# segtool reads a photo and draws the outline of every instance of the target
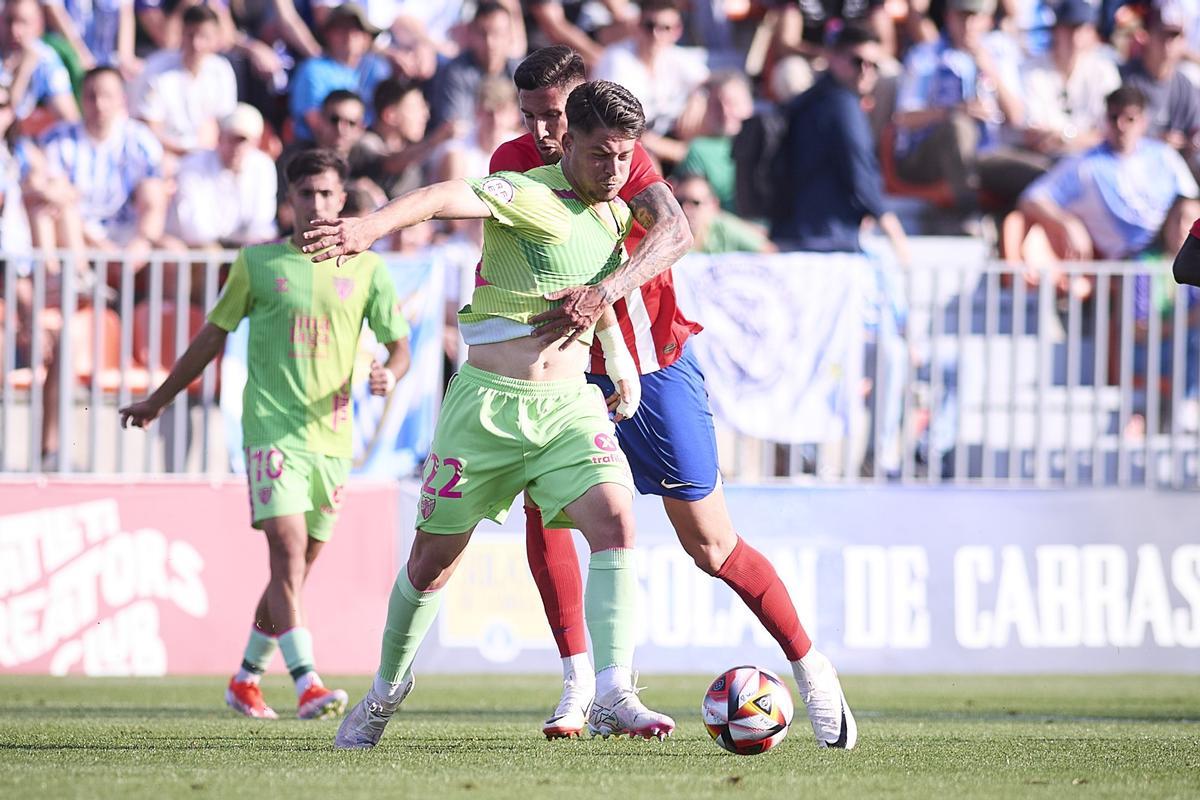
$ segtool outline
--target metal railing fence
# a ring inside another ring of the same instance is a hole
[[[866,339],[861,400],[855,404],[846,435],[830,442],[773,442],[739,435],[730,420],[718,420],[723,470],[729,480],[795,480],[1044,486],[1195,486],[1200,480],[1200,295],[1171,281],[1168,261],[1067,264],[1052,273],[979,258],[920,259],[899,277],[906,314],[895,325],[875,326]],[[224,266],[232,262],[233,252],[154,253],[141,265],[125,254],[88,253],[95,280],[82,282],[71,268],[54,275],[36,255],[4,257],[0,356],[4,374],[0,397],[0,472],[175,473],[218,475],[226,473],[215,363],[192,390],[177,397],[154,434],[137,439],[120,433],[116,410],[159,384],[174,357],[184,352],[201,314],[215,303]],[[64,252],[56,262],[72,263]]]

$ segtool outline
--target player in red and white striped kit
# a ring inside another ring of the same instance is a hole
[[[788,658],[820,746],[850,749],[856,744],[857,730],[832,663],[812,646],[785,587],[770,562],[737,534],[727,510],[719,480],[715,435],[702,372],[685,342],[702,327],[686,319],[677,307],[670,266],[690,249],[691,236],[686,220],[671,191],[639,144],[634,149],[629,177],[619,196],[629,204],[637,223],[625,244],[632,257],[611,276],[594,286],[565,289],[548,297],[563,300],[562,305],[531,320],[548,342],[566,335],[565,347],[597,319],[606,305],[614,305],[625,339],[642,375],[642,401],[634,417],[617,425],[617,434],[640,493],[660,495],[681,544],[700,569],[723,580],[737,593],[777,641]],[[539,509],[526,506],[527,549],[530,566],[564,663],[564,689],[561,701],[542,729],[549,738],[572,736],[582,731],[594,690],[587,658],[580,569],[569,531],[544,529]],[[529,133],[497,148],[490,165],[491,171],[523,171],[561,159],[566,97],[585,77],[582,59],[568,48],[557,46],[540,49],[525,59],[514,74],[521,108]],[[590,381],[599,384],[608,397],[613,394],[600,349],[593,348]]]

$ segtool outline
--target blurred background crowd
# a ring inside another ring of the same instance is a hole
[[[292,154],[312,145],[335,149],[351,164],[348,213],[361,213],[425,182],[484,174],[495,146],[524,132],[512,72],[525,53],[548,44],[567,44],[583,56],[592,76],[622,83],[641,99],[650,125],[642,143],[669,178],[701,252],[863,252],[864,232],[880,233],[901,266],[909,262],[908,234],[977,236],[1034,284],[1060,261],[1136,259],[1177,249],[1200,210],[1200,0],[643,0],[366,0],[361,4],[304,0],[4,0],[0,18],[0,247],[17,279],[5,281],[8,307],[29,308],[30,272],[45,270],[45,305],[53,307],[62,272],[70,270],[85,293],[116,295],[131,265],[138,297],[146,295],[149,254],[230,248],[274,239],[294,224],[279,177]],[[478,242],[478,225],[427,225],[404,233],[385,248],[411,253],[433,244]],[[1086,302],[1095,290],[1093,277],[1075,272],[1056,278],[1056,293]],[[31,319],[17,326],[18,362],[28,350]],[[176,272],[164,271],[168,294]]]

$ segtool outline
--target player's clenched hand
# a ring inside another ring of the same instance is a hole
[[[546,300],[563,300],[560,306],[531,317],[530,322],[534,327],[532,335],[544,341],[552,341],[562,337],[567,337],[559,349],[564,350],[575,341],[599,319],[608,303],[605,293],[596,286],[577,286],[562,289],[545,295]]]
[[[126,428],[130,422],[136,427],[145,428],[161,414],[163,408],[147,399],[129,405],[119,410],[121,428]]]
[[[370,234],[367,222],[362,218],[343,218],[332,220],[314,220],[310,222],[313,227],[302,235],[309,242],[303,246],[302,251],[307,254],[311,254],[314,262],[354,255],[368,250],[374,242],[374,237]]]
[[[622,379],[614,382],[616,391],[607,399],[609,410],[615,423],[631,418],[635,413],[640,403],[640,381],[638,377],[633,376],[628,379]]]
[[[369,387],[372,394],[378,396],[386,396],[393,390],[396,384],[396,378],[393,372],[380,364],[376,361],[372,361],[369,377]]]

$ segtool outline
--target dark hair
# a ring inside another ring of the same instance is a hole
[[[528,91],[552,87],[560,88],[586,81],[586,67],[581,56],[566,45],[551,45],[534,51],[521,61],[514,73],[513,79],[518,89]]]
[[[845,25],[832,36],[829,43],[832,48],[838,50],[847,50],[867,43],[880,44],[880,38],[874,30],[864,25],[856,23],[850,23]]]
[[[569,130],[578,133],[590,133],[598,129],[603,128],[624,134],[629,138],[638,138],[646,128],[645,115],[641,104],[626,88],[610,81],[597,80],[584,83],[574,89],[567,99],[566,108]]]
[[[84,86],[104,74],[112,74],[124,87],[125,83],[124,78],[119,70],[115,66],[101,65],[92,68],[85,73],[80,84]]]
[[[1144,110],[1147,106],[1147,98],[1143,91],[1135,85],[1129,83],[1125,83],[1105,97],[1106,109],[1110,111],[1122,109],[1131,106]]]
[[[289,187],[305,178],[322,174],[331,169],[336,173],[343,185],[346,181],[349,173],[348,163],[344,158],[333,150],[322,148],[311,148],[300,152],[289,160],[285,168],[285,176]]]
[[[328,93],[322,101],[321,106],[323,110],[331,107],[336,104],[347,101],[353,101],[365,106],[361,97],[353,91],[345,89],[335,89]]]
[[[378,205],[371,191],[357,181],[346,187],[346,200],[341,212],[342,217],[353,217],[362,216],[375,210]]]
[[[215,12],[208,6],[203,4],[199,4],[188,7],[182,16],[182,23],[184,26],[197,25],[210,22],[215,24],[219,24],[219,19]]]
[[[494,0],[483,0],[476,5],[475,13],[472,19],[472,23],[478,22],[483,18],[492,14],[498,13],[502,13],[508,16],[510,12],[504,5]]]
[[[372,99],[374,109],[377,115],[380,111],[399,102],[412,91],[420,91],[418,83],[405,79],[393,77],[381,81],[375,88]]]
[[[676,0],[644,0],[639,5],[641,15],[664,11],[674,11],[681,14],[680,5]]]

